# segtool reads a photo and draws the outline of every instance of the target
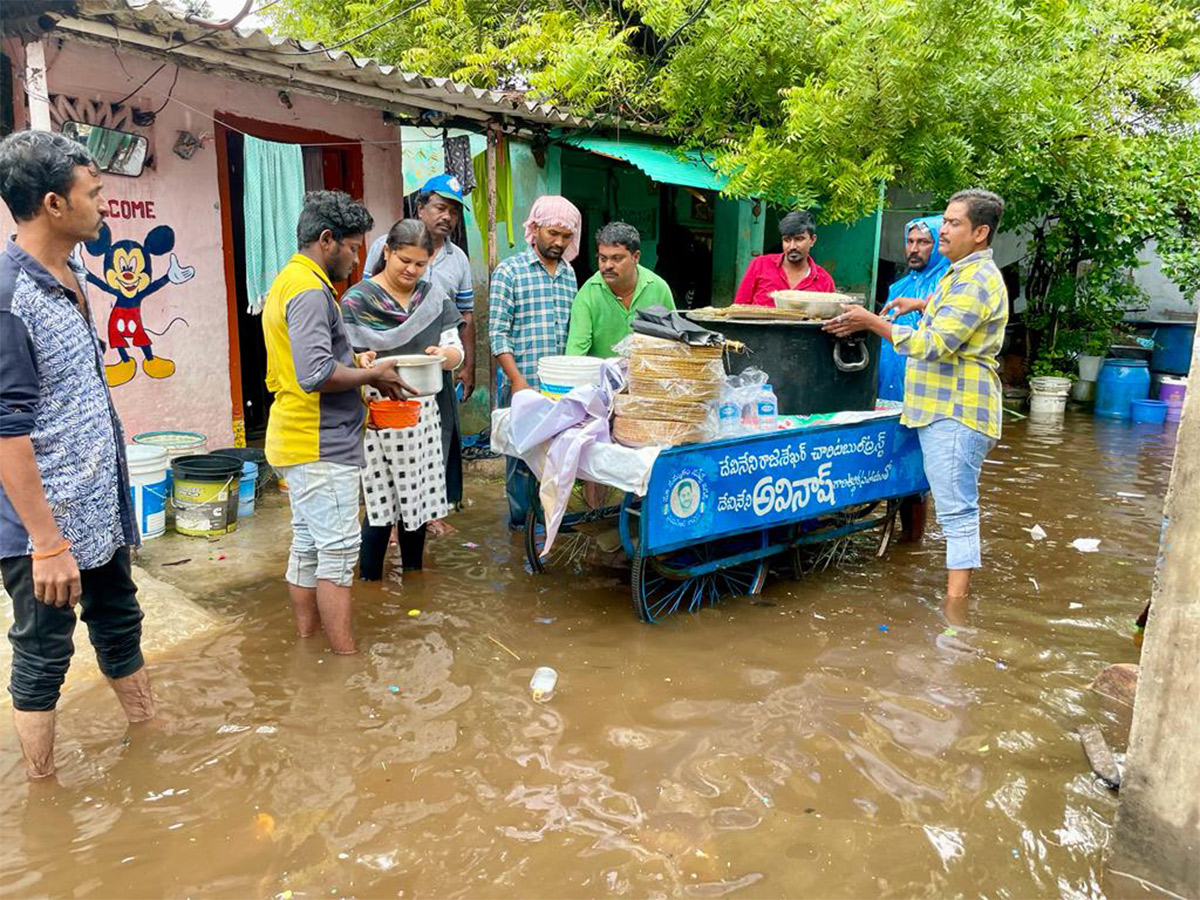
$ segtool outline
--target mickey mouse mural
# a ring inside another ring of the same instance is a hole
[[[171,227],[162,224],[151,229],[141,243],[133,240],[114,240],[106,223],[97,238],[85,245],[88,254],[102,258],[102,278],[88,271],[88,281],[113,297],[114,303],[108,322],[108,344],[119,352],[119,362],[106,365],[106,377],[109,385],[115,387],[129,382],[136,374],[137,365],[127,352],[130,346],[137,347],[143,354],[142,368],[146,375],[160,379],[170,377],[176,369],[174,361],[153,354],[151,336],[142,323],[142,301],[169,283],[177,285],[190,281],[195,275],[195,267],[180,265],[174,252],[175,234]],[[152,257],[170,254],[167,273],[154,279]],[[178,317],[171,321],[163,332],[152,332],[159,337],[177,321],[187,321]]]

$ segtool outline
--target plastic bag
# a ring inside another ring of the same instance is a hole
[[[623,339],[615,348],[619,352],[623,349],[628,348],[628,355],[637,355],[641,356],[716,360],[722,358],[723,352],[720,345],[695,346],[680,342],[646,335],[634,334]]]
[[[617,416],[613,425],[612,435],[617,442],[625,446],[637,448],[649,446],[674,446],[711,440],[713,436],[711,425],[674,422],[651,419],[642,419]]]
[[[631,374],[629,382],[629,394],[642,398],[668,400],[696,403],[706,403],[718,399],[724,384],[723,380],[705,382],[688,379],[668,379],[653,377],[641,377]]]
[[[615,410],[617,415],[632,418],[665,420],[683,423],[702,424],[708,421],[712,410],[712,403],[681,400],[673,400],[623,394],[616,398]]]
[[[632,378],[660,378],[666,380],[683,380],[722,384],[725,378],[724,367],[721,359],[696,359],[681,357],[665,357],[647,356],[635,353],[630,360],[629,373]]]

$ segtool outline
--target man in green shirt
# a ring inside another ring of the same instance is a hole
[[[601,228],[596,235],[598,255],[598,270],[579,290],[572,303],[566,355],[582,355],[605,358],[616,355],[613,347],[632,332],[632,322],[638,310],[658,306],[675,309],[672,292],[666,282],[650,270],[640,265],[640,235],[634,227],[622,222],[612,222]]]

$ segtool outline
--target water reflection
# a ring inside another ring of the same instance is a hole
[[[128,733],[114,723],[115,701],[100,689],[82,691],[63,709],[60,784],[28,786],[21,777],[11,733],[5,732],[0,809],[0,889],[8,896],[148,897],[411,896],[461,897],[1098,896],[1099,860],[1115,800],[1088,775],[1072,730],[1082,721],[1117,722],[1085,688],[1102,664],[1134,659],[1127,626],[1148,594],[1174,435],[1069,415],[1062,430],[1026,422],[1010,427],[985,469],[982,487],[986,569],[978,574],[966,626],[949,625],[937,611],[944,549],[935,526],[923,546],[898,546],[880,563],[864,543],[841,567],[796,583],[773,579],[760,606],[743,601],[648,628],[633,620],[624,583],[606,575],[533,578],[522,571],[520,541],[502,536],[503,494],[481,486],[455,537],[432,542],[425,574],[358,592],[359,657],[336,657],[316,642],[296,643],[278,585],[210,601],[238,621],[154,667],[164,713],[155,729]],[[534,704],[525,687],[536,664],[558,668],[561,678],[553,702]],[[1077,537],[1100,538],[1100,552],[1084,555],[1070,546]]]

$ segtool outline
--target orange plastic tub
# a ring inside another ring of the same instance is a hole
[[[393,429],[410,428],[418,424],[421,405],[419,401],[403,400],[376,400],[369,403],[369,414],[371,422],[376,428],[385,429]]]

